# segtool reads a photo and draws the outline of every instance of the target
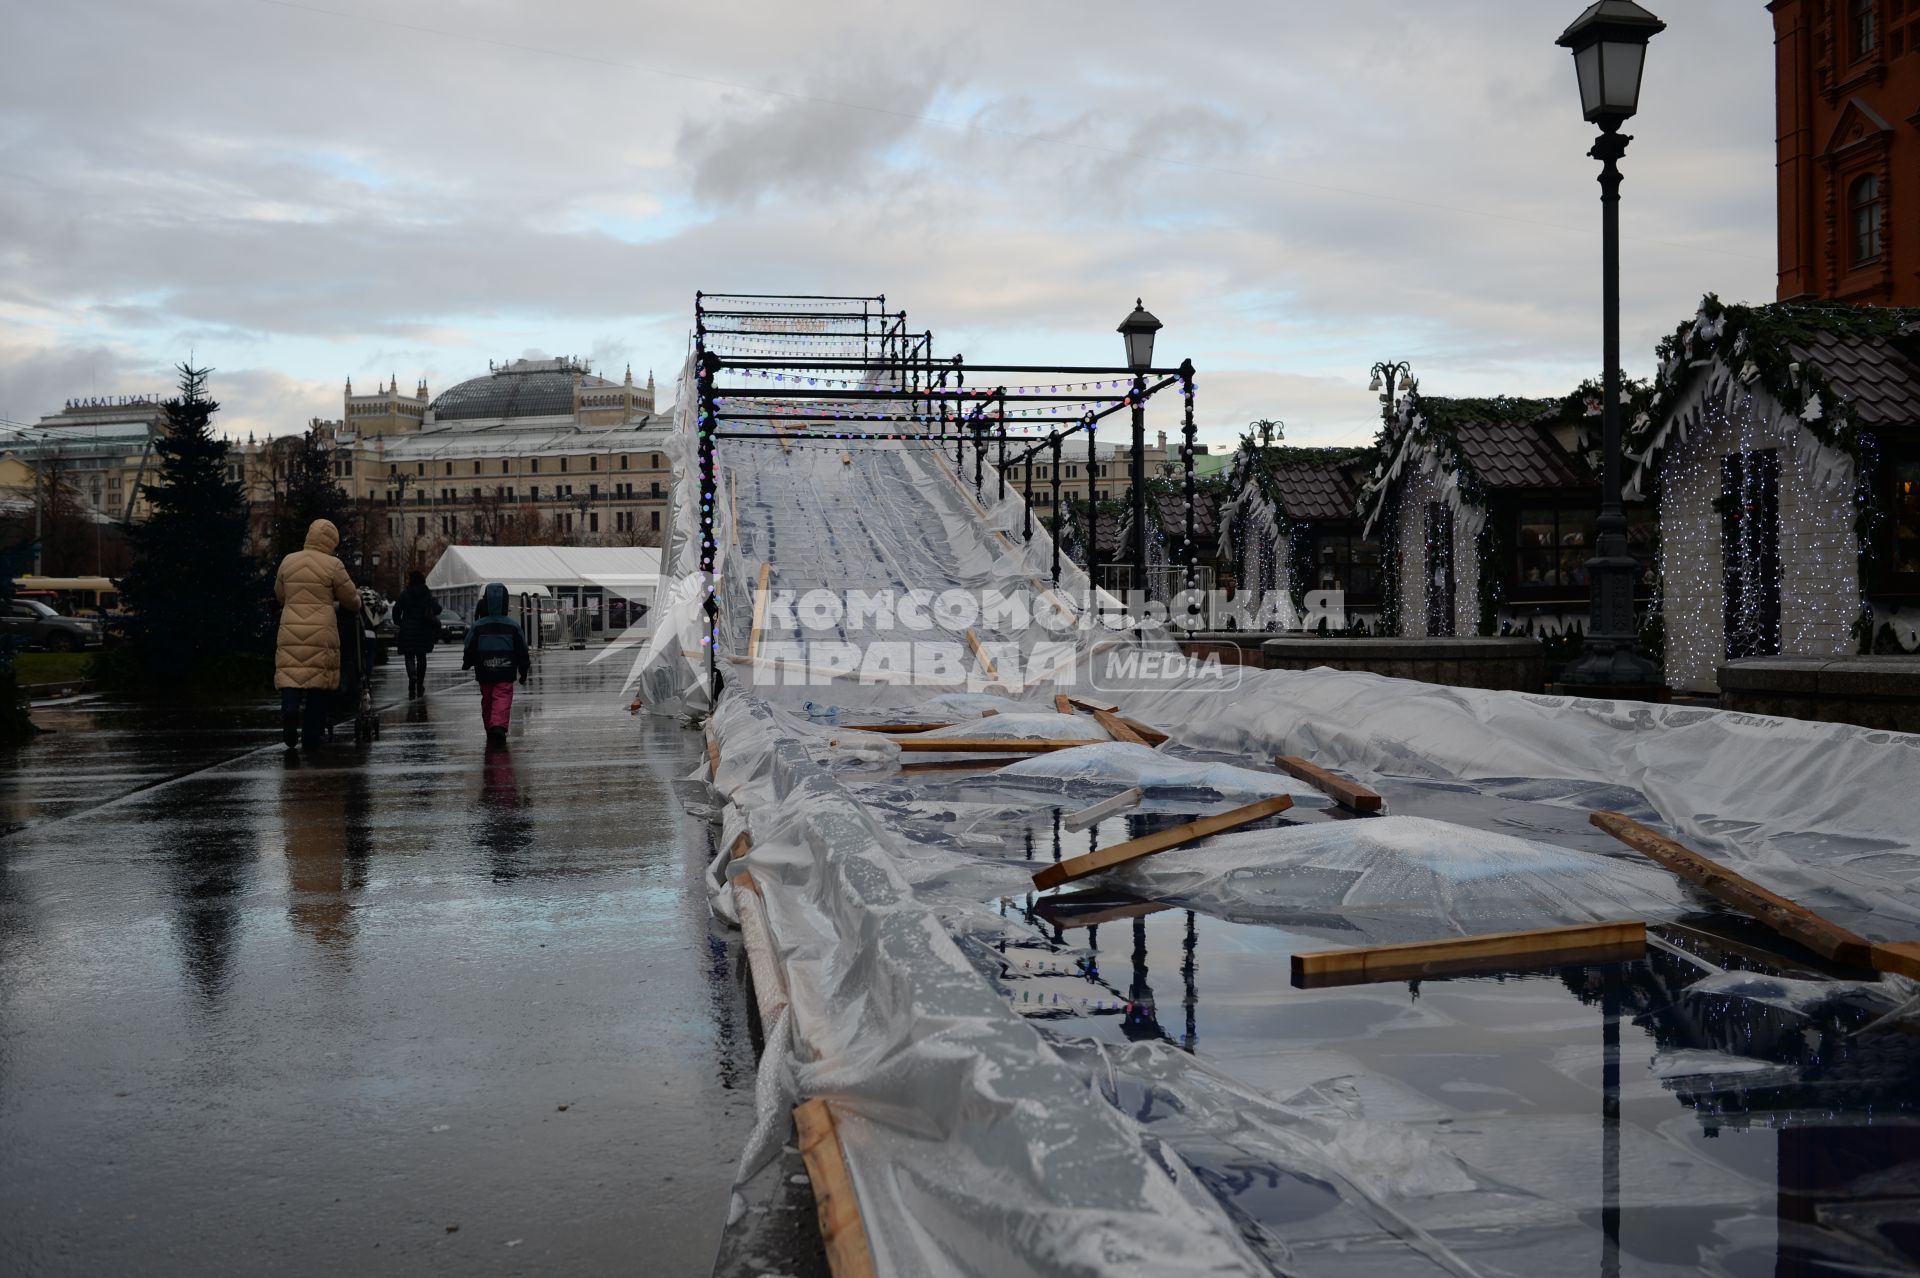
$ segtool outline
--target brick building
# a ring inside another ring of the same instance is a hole
[[[1776,42],[1779,300],[1831,299],[1861,304],[1920,306],[1920,0],[1771,0]]]

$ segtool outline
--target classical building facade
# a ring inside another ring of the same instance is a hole
[[[491,366],[487,374],[464,381],[432,397],[424,380],[403,393],[396,378],[379,382],[371,393],[357,393],[347,381],[340,420],[308,423],[330,449],[334,477],[356,505],[358,543],[381,550],[374,581],[397,580],[409,568],[429,568],[448,544],[658,545],[665,523],[671,472],[663,450],[668,420],[656,412],[654,379],[636,385],[630,369],[619,383],[598,376],[578,360],[522,360]],[[235,475],[245,482],[256,509],[270,505],[275,485],[275,442],[249,442],[237,450]]]
[[[1778,192],[1778,301],[1829,299],[1862,304],[1920,306],[1920,0],[1771,0],[1775,28]]]

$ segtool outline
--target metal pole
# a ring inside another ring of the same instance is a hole
[[[1062,437],[1056,430],[1051,439],[1051,498],[1050,509],[1052,513],[1052,558],[1051,573],[1052,583],[1057,586],[1060,580],[1060,536],[1062,531],[1063,511],[1061,496]]]
[[[1099,555],[1098,540],[1096,423],[1090,416],[1086,426],[1088,445],[1088,482],[1087,561],[1092,603],[1097,616],[1102,612],[1099,595],[1098,572]]]
[[[1033,469],[1032,454],[1029,453],[1026,460],[1023,477],[1024,485],[1023,538],[1025,543],[1030,543],[1033,535],[1032,508],[1033,498]]]
[[[1629,551],[1621,492],[1622,411],[1619,360],[1620,325],[1619,194],[1622,176],[1617,165],[1632,138],[1606,125],[1589,154],[1602,162],[1603,250],[1603,455],[1601,505],[1596,522],[1595,555],[1588,563],[1590,582],[1589,632],[1581,659],[1563,675],[1564,683],[1644,687],[1658,683],[1660,672],[1635,650],[1633,586],[1637,567]]]
[[[1146,523],[1147,499],[1145,461],[1145,431],[1144,406],[1146,395],[1145,374],[1136,374],[1132,390],[1132,448],[1130,462],[1130,479],[1132,487],[1132,521],[1130,555],[1132,563],[1132,590],[1140,592],[1143,602],[1147,596],[1147,542]]]
[[[1198,584],[1198,552],[1195,527],[1195,510],[1197,499],[1195,464],[1197,429],[1195,414],[1194,372],[1190,360],[1182,364],[1183,419],[1181,456],[1183,473],[1184,520],[1183,555],[1185,562],[1185,590],[1188,594],[1187,613],[1189,630],[1194,629],[1200,610],[1194,595]]]
[[[1007,445],[1005,396],[1003,391],[998,400],[998,499],[1004,501],[1006,497],[1006,449]]]

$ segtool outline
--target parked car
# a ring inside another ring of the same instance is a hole
[[[62,616],[47,604],[35,599],[16,599],[9,604],[4,621],[5,632],[21,647],[45,648],[55,651],[76,652],[88,647],[99,647],[102,642],[101,624],[93,619]]]
[[[463,639],[468,627],[468,620],[450,606],[443,606],[439,618],[441,639],[446,640]]]

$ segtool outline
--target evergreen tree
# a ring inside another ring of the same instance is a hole
[[[128,530],[133,562],[123,582],[123,599],[133,614],[127,633],[132,675],[148,679],[156,692],[213,676],[233,657],[262,654],[270,618],[268,585],[260,563],[247,552],[248,514],[240,484],[228,478],[228,444],[212,432],[211,420],[219,405],[205,396],[209,369],[180,365],[180,395],[166,402],[167,430],[154,441],[158,478],[142,490],[152,509],[147,521]]]
[[[0,745],[14,745],[31,738],[37,730],[30,719],[24,690],[19,683],[14,663],[17,641],[11,633],[0,633]],[[0,609],[8,609],[15,596],[14,578],[27,570],[31,563],[32,542],[24,541],[0,551]]]
[[[307,532],[313,520],[325,518],[335,523],[344,539],[337,553],[345,560],[350,548],[345,544],[351,533],[350,499],[334,478],[332,456],[317,432],[309,428],[303,435],[285,440],[280,490],[276,500],[272,533],[272,548],[275,561],[303,548]]]

